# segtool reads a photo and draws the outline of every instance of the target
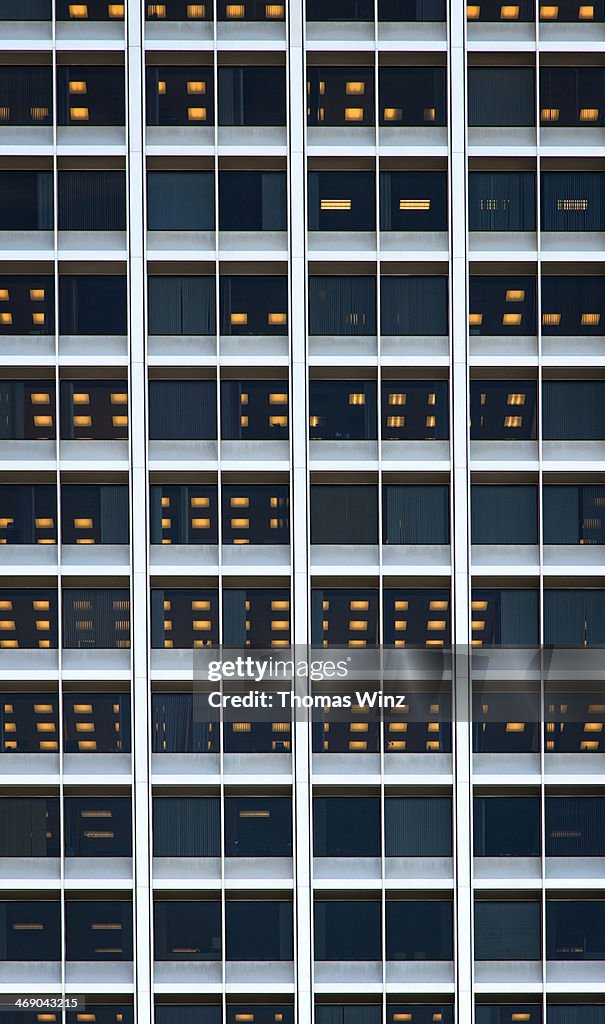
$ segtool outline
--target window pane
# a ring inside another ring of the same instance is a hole
[[[310,171],[308,175],[308,226],[311,231],[375,231],[375,195],[374,174],[366,171]]]
[[[535,278],[515,276],[507,277],[471,276],[469,282],[469,329],[471,336],[533,336],[536,332],[536,287]]]
[[[217,494],[216,485],[178,485],[159,484],[151,486],[151,544],[216,544],[218,539]]]
[[[368,440],[376,438],[377,425],[376,420],[376,382],[364,380],[347,381],[313,380],[309,382],[310,440]]]
[[[212,126],[214,122],[213,76],[212,69],[207,66],[196,66],[178,67],[166,65],[162,66],[147,66],[146,71],[146,118],[148,126]]]
[[[546,960],[605,960],[605,901],[577,901],[548,899],[546,911]]]
[[[78,797],[66,797],[64,806],[65,822],[65,856],[70,857],[132,857],[132,807],[130,798],[120,797]]]
[[[0,650],[16,648],[27,649],[57,649],[57,593],[53,590],[24,590],[0,590]]]
[[[376,590],[313,589],[312,594],[312,641],[313,645],[332,646],[372,646],[377,643],[378,627],[378,595]]]
[[[544,591],[544,644],[562,647],[584,648],[591,646],[599,647],[605,645],[605,590],[595,589],[582,589],[552,590]]]
[[[215,225],[214,210],[214,175],[210,172],[197,171],[193,172],[181,171],[148,171],[147,176],[147,214],[149,230],[170,231],[200,231],[213,230]]]
[[[379,857],[381,852],[380,801],[375,797],[339,797],[335,796],[325,797],[316,796],[313,800],[313,851],[315,857]]]
[[[218,750],[219,734],[218,723],[205,720],[201,705],[203,695],[195,695],[191,693],[152,693],[152,753],[206,753]],[[204,714],[208,719],[207,703]]]
[[[473,544],[538,544],[537,504],[537,488],[532,485],[481,485],[473,484],[471,488],[471,539]]]
[[[55,694],[49,692],[24,694],[5,692],[0,703],[0,714],[2,726],[2,751],[6,753],[52,753],[58,751],[58,700]]]
[[[343,901],[337,900],[316,900],[314,906],[314,945],[316,961],[373,961],[381,959],[381,903],[374,900]]]
[[[228,900],[226,904],[226,959],[236,961],[272,961],[293,960],[293,927],[292,904],[284,900]]]
[[[61,383],[61,435],[62,439],[87,440],[126,440],[128,436],[128,397],[126,381],[120,380],[111,382],[86,380],[74,381],[64,379]]]
[[[288,280],[286,276],[222,276],[220,282],[221,323],[220,332],[225,335],[288,335]]]
[[[105,485],[63,485],[61,492],[62,516],[62,544],[129,544],[129,502],[128,485]]]
[[[221,231],[284,231],[287,226],[286,174],[280,171],[219,171],[219,226]]]
[[[189,961],[215,961],[221,959],[221,904],[218,900],[195,901],[156,901],[154,903],[154,918],[155,960],[160,961],[184,960]]]
[[[472,590],[472,638],[473,646],[509,646],[530,647],[538,644],[538,596],[535,590],[504,589],[487,591]]]
[[[221,383],[221,439],[226,440],[286,440],[289,435],[289,387],[287,379],[276,379],[271,381],[251,380],[237,381],[224,379]]]
[[[225,854],[229,857],[290,857],[292,853],[292,822],[291,801],[289,797],[237,797],[226,797],[225,804]]]
[[[532,67],[469,67],[468,72],[468,114],[470,127],[529,127],[535,124],[534,72]]]
[[[60,928],[60,917],[61,907],[59,901],[4,901],[0,903],[0,961],[59,961],[61,957]]]
[[[10,335],[44,336],[54,334],[55,324],[54,282],[51,276],[18,276],[1,274],[0,279],[0,337]],[[37,391],[37,386],[32,389]]]
[[[538,797],[491,797],[475,797],[473,807],[474,857],[540,857],[540,803]]]
[[[378,15],[379,21],[407,22],[428,21],[445,21],[446,17],[445,10],[445,3],[441,0],[378,0]]]
[[[376,280],[371,277],[325,277],[311,276],[309,280],[309,334],[316,335],[369,336],[376,334]]]
[[[150,380],[149,385],[149,424],[150,440],[170,440],[187,439],[192,440],[215,439],[217,435],[216,414],[216,385],[214,381],[206,380]]]
[[[539,738],[538,723],[540,718],[538,694],[527,689],[526,691],[509,688],[508,692],[501,692],[475,683],[473,695],[473,749],[475,753],[533,753],[539,751]],[[478,612],[473,608],[473,615]]]
[[[383,544],[449,544],[449,487],[445,485],[385,485],[383,489]]]
[[[64,747],[66,753],[129,753],[131,749],[130,695],[124,693],[70,692],[64,694]]]
[[[413,231],[447,231],[447,175],[442,172],[398,171],[382,171],[380,175],[380,225],[382,230]]]
[[[503,172],[473,171],[468,174],[469,196],[469,231],[534,231],[536,226],[535,211],[535,176],[533,172],[523,172],[511,171]],[[543,220],[541,229],[546,230]],[[498,1],[498,10],[501,5]]]
[[[223,644],[230,647],[241,647],[266,648],[287,646],[290,639],[290,594],[288,589],[277,589],[250,588],[246,589],[223,589]]]
[[[379,69],[379,81],[380,125],[388,127],[417,126],[430,127],[443,126],[447,123],[446,104],[446,79],[444,67],[383,67]]]
[[[475,901],[475,961],[539,960],[541,942],[540,905],[539,901],[493,901]]]
[[[158,857],[220,857],[221,848],[220,829],[220,802],[218,797],[199,797],[154,797],[153,802],[153,856]]]
[[[374,74],[372,69],[367,67],[324,67],[308,66],[307,71],[307,122],[309,126],[345,126],[349,127],[372,126],[374,122]]]
[[[225,126],[279,126],[286,124],[286,104],[285,71],[284,67],[256,66],[236,67],[218,66],[219,113],[219,124]]]
[[[18,858],[39,857],[60,857],[59,799],[50,797],[28,797],[0,797],[0,857]]]
[[[450,797],[385,797],[385,856],[390,857],[452,857],[452,803]]]
[[[0,107],[2,111],[2,124],[38,126],[50,125],[52,121],[53,102],[52,71],[51,66],[18,66],[6,65],[0,68]]]
[[[543,231],[602,231],[605,227],[605,175],[601,172],[569,171],[543,173],[541,179],[541,223]]]
[[[53,178],[52,171],[19,169],[18,171],[6,170],[0,172],[0,231],[53,231]]]
[[[544,544],[605,544],[605,486],[546,485],[543,490],[544,528]]]
[[[171,1005],[157,1003],[155,1009],[155,1024],[222,1024],[222,1009],[220,1005],[186,1004]]]
[[[59,230],[70,231],[126,231],[126,181],[124,171],[99,170],[75,171],[60,170],[58,179],[59,197]]]
[[[514,1003],[501,1005],[491,1005],[477,1004],[475,1008],[475,1024],[511,1024],[511,1020],[522,1020],[529,1024],[541,1024],[542,1018],[541,1006],[533,1004],[523,1004]],[[512,1016],[517,1014],[521,1016]]]
[[[370,485],[321,485],[313,484],[310,489],[311,507],[311,543],[336,545],[349,544],[357,544],[374,545],[378,543],[377,503],[378,497],[377,487]]]
[[[40,484],[0,484],[0,544],[57,544],[56,508],[56,490],[54,485]]]
[[[389,589],[384,591],[384,644],[399,647],[413,647],[442,648],[450,643],[450,595],[448,590],[427,588],[423,590],[410,590]]]
[[[214,335],[216,328],[216,312],[215,279],[209,276],[150,276],[148,280],[149,314],[149,335]]]
[[[536,383],[532,380],[513,380],[504,382],[491,380],[471,380],[471,440],[531,440],[536,438]]]
[[[345,21],[374,21],[374,0],[307,0],[306,11],[307,21],[327,22],[332,21],[340,22]]]
[[[132,903],[128,901],[71,901],[67,902],[65,911],[66,933],[66,959],[73,961],[131,961],[133,956],[132,919]]]
[[[555,857],[605,857],[605,798],[600,796],[573,796],[547,796],[545,805],[546,821],[546,856]]]
[[[597,276],[566,277],[556,276],[542,276],[542,327],[544,336],[559,336],[598,337],[602,336],[605,319],[605,278]]]
[[[127,331],[127,292],[125,276],[81,276],[61,275],[59,281],[59,324],[60,332],[65,335],[125,335]]]
[[[448,283],[446,277],[417,277],[389,276],[383,275],[381,279],[381,333],[387,336],[439,336],[448,334]]]
[[[391,900],[386,902],[386,959],[407,961],[426,960],[451,960],[453,956],[453,927],[452,902],[444,900],[423,901],[419,900]]]
[[[447,381],[390,380],[382,382],[382,440],[446,440],[449,436],[449,406],[448,385]]]
[[[102,67],[103,66],[58,66],[57,73],[58,124],[62,126],[73,125],[80,127],[93,126],[123,126],[125,122],[125,72],[123,67],[111,66]]]
[[[66,589],[63,593],[63,646],[67,649],[130,649],[130,592],[126,590],[74,590]]]
[[[153,589],[151,593],[152,631],[152,648],[161,648],[190,649],[213,646],[218,643],[218,594],[217,590],[187,589],[178,589],[165,590]]]
[[[554,67],[546,66],[540,68],[540,94],[541,124],[546,127],[581,127],[586,128],[603,126],[605,114],[602,101],[605,84],[605,69],[597,66],[573,67]]]
[[[222,536],[222,544],[288,544],[290,539],[289,520],[289,488],[287,484],[264,485],[241,484],[243,485],[222,485],[223,513]]]

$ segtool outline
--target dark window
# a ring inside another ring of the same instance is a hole
[[[27,649],[55,649],[57,645],[57,595],[55,590],[0,590],[0,650],[16,648]]]
[[[542,276],[542,326],[544,336],[581,336],[602,337],[605,320],[605,277],[558,277]]]
[[[53,231],[53,178],[52,171],[19,169],[0,171],[0,231],[35,231],[40,230]]]
[[[69,692],[64,694],[64,733],[63,740],[65,753],[129,753],[131,749],[130,695],[125,693],[87,692],[81,693]]]
[[[224,589],[223,594],[223,644],[232,647],[249,647],[264,648],[285,646],[290,640],[290,595],[288,590],[242,589]]]
[[[376,438],[377,425],[376,420],[376,383],[372,381],[347,381],[311,380],[309,387],[310,421],[310,440],[370,440]]]
[[[342,126],[353,127],[374,125],[374,70],[368,67],[326,67],[308,66],[307,71],[307,122],[309,126]]]
[[[286,173],[281,171],[220,171],[219,176],[219,226],[221,231],[283,231],[287,228]]]
[[[149,309],[149,335],[214,335],[216,328],[216,313],[215,278],[208,276],[150,276],[148,283]]]
[[[223,544],[288,544],[290,539],[289,522],[289,488],[287,484],[263,485],[241,484],[243,485],[223,485],[222,492],[223,511],[222,540]]]
[[[390,857],[452,857],[452,800],[448,797],[385,797],[385,856]]]
[[[446,100],[446,76],[444,67],[412,67],[383,67],[379,69],[380,125],[388,127],[417,126],[432,127],[443,126],[447,123]]]
[[[469,284],[469,332],[471,336],[530,336],[536,334],[536,289],[535,278],[514,276],[508,277],[471,276]]]
[[[605,380],[548,380],[543,382],[543,435],[545,440],[601,440],[605,438],[605,421],[603,417],[603,410],[605,402]]]
[[[577,901],[548,899],[546,910],[546,960],[605,960],[605,901]]]
[[[473,806],[474,857],[540,857],[540,802],[538,797],[497,797],[475,797]]]
[[[425,685],[408,685],[404,706],[400,708],[390,708],[385,711],[384,732],[386,753],[394,754],[411,753],[434,754],[451,752],[451,693],[449,688],[430,683]]]
[[[265,0],[246,0],[245,4],[237,5],[231,4],[226,0],[218,0],[217,17],[219,21],[241,20],[248,21],[283,21],[285,16],[285,7],[284,3],[272,4],[267,4]]]
[[[162,484],[151,486],[151,544],[216,544],[218,539],[217,508],[217,485],[174,485]]]
[[[61,907],[59,901],[46,901],[21,900],[0,902],[0,960],[5,961],[61,961],[60,922]]]
[[[124,21],[124,3],[108,3],[103,0],[86,0],[86,4],[74,4],[66,0],[57,0],[57,20],[64,21],[70,21],[89,20],[94,22],[111,21]]]
[[[150,380],[149,385],[149,428],[150,440],[170,440],[187,439],[192,440],[215,439],[217,435],[216,422],[216,383],[210,380]]]
[[[56,695],[48,692],[24,694],[5,692],[0,701],[0,713],[2,728],[2,752],[7,753],[52,753],[58,751],[58,701]],[[3,607],[3,614],[11,611]]]
[[[59,327],[62,335],[125,335],[127,331],[127,281],[125,275],[106,275],[84,276],[61,275],[59,281]]]
[[[226,904],[226,959],[234,961],[288,961],[293,959],[293,924],[292,903],[284,900],[228,900]]]
[[[152,648],[168,648],[189,649],[214,646],[218,641],[218,595],[216,590],[164,590],[154,589],[151,593],[152,631]]]
[[[213,74],[210,66],[196,66],[178,67],[166,65],[164,66],[147,66],[146,71],[146,122],[148,126],[212,126],[214,122]]]
[[[448,335],[448,283],[446,277],[435,277],[389,276],[383,275],[381,279],[381,334],[388,336],[433,336]]]
[[[366,171],[310,171],[308,175],[308,225],[310,230],[331,231],[374,231],[376,218],[375,201],[374,173]]]
[[[449,402],[447,381],[390,380],[382,382],[382,440],[446,440],[449,436]]]
[[[213,21],[213,7],[212,0],[206,0],[202,3],[191,3],[186,0],[166,0],[161,5],[154,2],[147,2],[145,8],[147,21],[161,21],[166,20],[171,22],[202,21]]]
[[[0,7],[0,16],[3,21],[50,21],[52,17],[51,3],[47,0],[1,0]]]
[[[605,590],[593,589],[570,589],[568,590],[546,590],[544,594],[544,644],[558,647],[599,647],[605,645]]]
[[[547,796],[545,804],[546,832],[546,857],[605,857],[605,798],[600,796],[578,796],[574,792],[574,796]]]
[[[290,797],[249,797],[236,796],[225,798],[225,856],[230,857],[290,857],[292,853],[292,810]]]
[[[540,960],[541,928],[540,903],[534,900],[528,901],[475,901],[475,948],[474,953],[476,961]]]
[[[409,590],[384,590],[384,644],[399,647],[417,647],[440,648],[450,644],[450,595],[448,590]],[[437,734],[434,738],[438,742]]]
[[[534,69],[530,67],[469,67],[468,72],[468,122],[470,127],[529,127],[535,125],[535,92]]]
[[[378,639],[378,591],[367,589],[362,590],[312,589],[312,643],[315,645],[344,647],[349,646],[374,646]]]
[[[129,498],[127,485],[79,485],[63,485],[61,490],[62,544],[129,544]]]
[[[124,171],[99,170],[75,171],[60,170],[58,179],[59,201],[59,230],[74,231],[124,231],[126,227],[126,180]]]
[[[212,172],[202,171],[148,171],[147,176],[147,211],[148,229],[166,231],[172,230],[187,231],[213,230],[215,225],[214,208],[214,176]]]
[[[376,900],[316,900],[314,906],[314,956],[316,961],[375,961],[381,959],[381,903]]]
[[[218,70],[218,95],[219,124],[223,126],[280,126],[286,124],[286,94],[285,69],[281,66],[247,66],[243,67],[221,66]]]
[[[50,380],[40,379],[33,382],[9,380],[0,381],[0,438],[4,440],[40,440],[55,439],[55,383]]]
[[[490,22],[494,23],[525,22],[534,21],[534,11],[533,0],[523,0],[517,5],[509,7],[501,5],[500,0],[482,0],[480,5],[467,6],[467,21]]]
[[[64,806],[65,824],[65,856],[70,857],[132,857],[132,805],[129,797],[88,797],[78,796],[66,797]]]
[[[447,175],[443,172],[409,171],[381,171],[380,176],[380,226],[383,231],[447,231]]]
[[[378,21],[407,22],[417,22],[421,21],[432,22],[446,21],[445,0],[378,0]]]
[[[500,692],[478,686],[473,691],[473,749],[475,753],[536,753],[539,749],[539,703],[537,693],[518,689],[511,689],[507,692]],[[473,618],[482,612],[473,608]]]
[[[56,510],[56,490],[54,485],[42,484],[0,484],[0,544],[18,544],[57,543]]]
[[[533,485],[482,485],[472,484],[471,489],[471,540],[473,544],[538,544],[537,504],[537,488]]]
[[[605,174],[600,172],[570,171],[542,172],[541,181],[541,226],[543,231],[603,231],[605,227]]]
[[[59,66],[57,70],[58,124],[81,126],[123,126],[125,122],[125,72],[123,66]]]
[[[380,802],[377,797],[363,797],[359,796],[343,797],[336,796],[322,797],[316,796],[313,800],[313,852],[315,857],[381,857],[381,823]]]
[[[158,961],[215,961],[221,959],[221,904],[219,900],[154,901],[154,931],[155,947],[154,958]]]
[[[51,66],[19,66],[5,65],[0,68],[0,125],[22,125],[31,126],[50,125],[52,121],[53,102],[52,71]]]
[[[605,68],[595,66],[573,67],[547,67],[540,68],[540,92],[541,124],[546,127],[601,127],[604,123],[604,113],[602,99],[605,86]]]
[[[155,1024],[222,1024],[223,1017],[221,1005],[207,1004],[186,1004],[180,1003],[172,1005],[156,1002],[155,1011]]]
[[[153,693],[152,698],[152,752],[157,753],[206,753],[218,750],[219,732],[218,723],[208,721],[208,706],[202,694],[182,693]]]
[[[451,901],[443,900],[396,900],[386,900],[386,959],[407,961],[428,960],[451,960],[453,956],[453,909]]]
[[[547,1008],[547,1024],[605,1024],[605,1004],[594,1004],[589,1004],[575,1005],[565,1004],[557,1005],[549,1004]]]
[[[334,21],[338,22],[347,21],[355,22],[374,21],[374,0],[307,0],[306,11],[307,21],[325,22]]]
[[[311,510],[310,523],[312,544],[378,544],[378,494],[377,487],[373,485],[324,485],[312,484],[310,491],[310,500]]]
[[[66,904],[65,914],[66,946],[66,959],[73,961],[132,961],[133,955],[132,903],[126,900],[80,901],[69,900]]]
[[[536,438],[536,381],[515,379],[510,381],[480,380],[471,380],[471,440],[531,440]]]
[[[60,857],[59,799],[49,797],[26,797],[4,797],[0,799],[0,857],[18,858],[39,857]]]
[[[311,276],[309,280],[309,334],[316,335],[370,336],[376,334],[376,280],[372,277],[327,277]]]
[[[257,380],[236,381],[232,380],[223,380],[221,384],[221,436],[223,440],[287,440],[289,432],[288,427],[289,412],[288,395],[289,388],[287,379],[269,381]]]
[[[223,276],[220,281],[221,333],[225,335],[286,335],[288,331],[287,325],[288,315],[288,280],[286,276]]]
[[[449,485],[384,485],[383,490],[383,544],[415,544],[429,545],[449,543]]]
[[[126,440],[128,436],[128,398],[126,381],[79,381],[63,380],[61,384],[61,437],[65,439],[86,440]]]
[[[534,231],[536,227],[535,196],[535,172],[517,171],[498,172],[486,171],[471,171],[468,176],[469,188],[469,231]]]
[[[63,593],[63,646],[67,649],[130,649],[130,594],[128,590],[112,589],[77,590],[65,589]]]
[[[474,646],[509,646],[528,647],[535,646],[538,641],[538,593],[533,590],[504,589],[500,590],[472,590],[472,637]]]
[[[95,1017],[95,1024],[134,1024],[134,1011],[132,1006],[121,1004],[104,1005],[90,1003],[86,999],[86,1013],[94,1013]],[[68,1011],[66,1016],[67,1024],[82,1024],[78,1019],[78,1011]]]
[[[605,485],[545,485],[543,490],[544,544],[605,544]]]
[[[153,857],[220,857],[221,851],[220,822],[220,801],[218,797],[153,797]]]
[[[534,1004],[520,1004],[516,1003],[502,1004],[475,1004],[475,1024],[511,1024],[512,1020],[522,1020],[529,1024],[541,1024],[542,1018],[542,1010],[540,1005]]]
[[[50,276],[32,276],[22,277],[1,275],[0,280],[0,335],[24,335],[33,336],[53,334],[55,329],[54,302],[54,282]]]

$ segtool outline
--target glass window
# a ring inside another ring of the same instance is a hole
[[[315,857],[381,857],[381,821],[380,802],[378,797],[353,796],[349,797],[331,796],[314,796],[313,801],[313,852]]]
[[[222,490],[223,515],[222,532],[222,544],[289,544],[290,539],[289,518],[289,486],[285,484],[263,485],[240,484],[238,485],[223,485]]]
[[[420,544],[424,545],[449,544],[450,531],[449,524],[450,506],[448,485],[384,485],[383,490],[383,544]]]
[[[61,907],[59,901],[12,900],[0,902],[0,960],[5,961],[61,961],[60,921]]]
[[[275,753],[288,754],[291,749],[291,732],[290,711],[282,709],[279,705],[270,713],[270,717],[241,721],[242,713],[237,710],[227,709],[224,716],[224,738],[225,752],[231,754]]]
[[[0,231],[53,231],[53,175],[51,170],[28,170],[20,168],[19,170],[0,170]]]
[[[146,122],[148,126],[201,126],[214,124],[214,95],[212,67],[205,65],[178,67],[170,65],[148,66],[146,70]],[[148,13],[150,6],[161,6],[148,4]],[[187,4],[188,9],[195,5]]]
[[[477,590],[473,589],[471,606],[472,614],[472,643],[473,647],[490,646],[507,646],[530,647],[538,644],[538,598],[537,591],[526,589]]]
[[[222,1006],[211,1004],[187,1004],[179,1003],[174,1005],[162,1003],[155,1001],[155,1024],[223,1024]]]
[[[348,21],[355,22],[359,21],[374,22],[374,0],[307,0],[306,11],[307,22],[337,22]]]
[[[509,1024],[513,1021],[523,1021],[527,1024],[541,1024],[542,1018],[542,1010],[540,1005],[511,1003],[494,1005],[496,1004],[475,1004],[475,1024]]]
[[[467,5],[467,20],[496,23],[527,22],[534,22],[534,13],[533,0],[520,0],[519,4],[510,6],[501,4],[500,0],[482,0],[481,5]]]
[[[91,901],[69,900],[65,907],[66,959],[72,961],[131,961],[133,956],[132,902],[125,900],[95,900]]]
[[[149,335],[186,335],[203,336],[214,335],[216,330],[216,310],[215,279],[210,276],[164,276],[150,276],[148,280],[149,315]]]
[[[327,67],[307,66],[307,122],[309,126],[345,126],[350,127],[374,125],[374,72],[372,67]]]
[[[228,900],[226,904],[226,959],[233,961],[289,961],[293,959],[293,924],[292,903],[285,900]]]
[[[154,957],[156,961],[172,961],[176,960],[197,961],[215,961],[221,959],[221,904],[219,900],[156,901],[154,903],[154,930],[155,950]]]
[[[54,485],[42,484],[0,484],[0,544],[55,544],[57,540],[56,515],[56,490]]]
[[[208,721],[208,706],[202,694],[176,693],[152,693],[152,753],[205,753],[218,751],[219,742],[219,728],[217,722]]]
[[[25,66],[5,65],[0,68],[0,126],[7,125],[41,126],[52,124],[53,104],[52,68],[48,66]]]
[[[264,0],[248,0],[243,4],[232,4],[225,0],[218,0],[217,16],[219,21],[243,20],[248,21],[283,21],[285,17],[285,3],[269,4]]]
[[[292,857],[292,810],[290,797],[260,796],[245,797],[234,796],[225,798],[225,856],[230,857]]]
[[[443,126],[447,123],[446,100],[446,76],[444,67],[411,67],[380,67],[379,72],[379,81],[380,125],[388,127],[430,127]]]
[[[0,381],[0,437],[4,440],[46,440],[55,438],[55,385],[53,380],[39,379],[32,382],[26,381],[4,380]]]
[[[542,276],[542,327],[544,336],[559,336],[564,335],[602,337],[603,329],[601,322],[605,323],[605,277],[558,277]]]
[[[546,909],[546,960],[605,960],[605,901],[580,901],[548,899]]]
[[[471,380],[471,440],[532,440],[536,438],[536,383],[532,380],[515,380],[510,381],[490,380]]]
[[[376,382],[367,380],[340,381],[312,379],[309,384],[309,435],[311,440],[371,440],[377,437],[376,406]]]
[[[472,484],[471,489],[471,540],[473,544],[511,544],[533,545],[538,543],[537,500],[537,488],[533,485],[486,485]]]
[[[574,1005],[566,1004],[557,1005],[549,1004],[547,1008],[547,1024],[605,1024],[605,1004],[591,1004]]]
[[[476,961],[508,961],[539,960],[541,955],[541,908],[538,900],[519,901],[509,900],[489,901],[475,900],[475,948],[474,952]]]
[[[129,500],[128,485],[66,485],[62,485],[61,496],[62,530],[62,544],[129,544]]]
[[[452,802],[450,797],[386,797],[385,798],[385,857],[452,857]]]
[[[113,21],[124,21],[125,3],[108,3],[104,0],[89,0],[84,4],[74,4],[66,0],[57,0],[57,20],[64,21],[90,20],[94,22]]]
[[[449,402],[447,381],[390,380],[382,382],[382,440],[446,440],[449,436]]]
[[[311,543],[336,545],[349,544],[367,544],[374,545],[378,543],[378,491],[375,485],[326,485],[312,484],[310,490],[310,523]]]
[[[230,647],[248,647],[259,648],[284,647],[288,645],[290,640],[290,594],[288,589],[249,589],[224,589],[223,594],[223,643]]]
[[[448,283],[446,277],[419,276],[421,277],[383,275],[381,279],[381,333],[385,336],[441,336],[448,334]]]
[[[58,66],[57,71],[57,87],[58,125],[93,126],[123,126],[125,122],[125,72],[123,66]]]
[[[313,589],[311,602],[312,614],[312,644],[324,646],[359,647],[374,646],[378,639],[378,591],[368,589],[361,590],[337,589]]]
[[[378,21],[405,22],[416,22],[423,21],[430,22],[446,20],[445,5],[444,0],[378,0]]]
[[[37,797],[21,796],[0,798],[0,857],[18,858],[39,857],[60,857],[59,799],[52,797]]]
[[[132,857],[132,805],[129,797],[104,796],[104,797],[75,796],[65,798],[64,808],[65,834],[65,856],[70,857]]]
[[[134,1024],[134,1011],[132,1005],[118,1004],[111,1004],[113,1005],[89,1003],[86,999],[86,1013],[94,1014],[94,1021],[90,1024]],[[78,1019],[78,1014],[82,1011],[68,1011],[66,1017],[67,1024],[82,1024]]]
[[[220,801],[218,797],[182,797],[153,797],[153,857],[221,857],[220,817]]]
[[[473,804],[473,851],[475,857],[540,857],[540,802],[538,796],[507,796],[503,797],[491,796],[475,796]]]
[[[543,489],[544,544],[605,544],[605,485],[545,485]]]
[[[605,84],[605,68],[596,66],[570,67],[555,67],[543,66],[540,70],[540,114],[541,124],[545,127],[601,127],[605,122],[605,111],[602,101]]]
[[[601,796],[583,796],[575,794],[571,796],[546,796],[545,809],[546,857],[605,857],[605,798]]]
[[[172,231],[200,231],[213,230],[215,225],[214,208],[214,174],[209,171],[147,171],[147,218],[149,230]]]
[[[128,398],[126,381],[99,381],[83,380],[79,381],[63,380],[61,384],[61,437],[65,439],[86,440],[128,440]]]
[[[600,647],[605,645],[605,590],[596,589],[550,589],[544,591],[544,644],[558,647],[583,648],[595,646]]]
[[[470,127],[532,127],[535,123],[535,88],[534,69],[530,67],[493,67],[475,66],[468,69],[468,122]]]
[[[545,440],[601,440],[605,438],[605,422],[603,418],[603,405],[605,401],[605,380],[546,380],[543,384],[543,435]]]
[[[76,231],[126,231],[126,180],[124,171],[98,170],[74,171],[60,170],[58,179],[59,221],[59,230]]]
[[[538,693],[509,685],[507,690],[493,690],[476,683],[473,690],[473,749],[475,753],[536,753],[539,749],[539,734],[538,723],[540,719]]]
[[[596,4],[586,7],[580,6],[573,0],[560,0],[556,6],[540,5],[540,21],[581,22],[592,21],[603,22],[605,15],[604,7],[602,0],[597,0]]]
[[[2,751],[6,753],[50,753],[58,751],[58,700],[56,695],[48,692],[27,694],[11,692],[4,692],[0,700],[0,717],[2,729]]]
[[[399,647],[414,647],[441,648],[450,643],[450,595],[448,590],[408,590],[390,589],[384,591],[384,644]]]
[[[384,742],[385,752],[389,754],[414,753],[414,754],[451,753],[451,713],[452,702],[449,684],[421,683],[406,684],[406,700],[403,707],[386,709],[384,721]]]
[[[430,900],[386,899],[386,959],[407,961],[428,960],[453,960],[453,909],[452,902],[448,900]]]
[[[221,381],[221,436],[223,440],[287,440],[289,433],[289,387],[287,379],[246,381],[225,380]]]
[[[286,276],[226,276],[222,275],[220,281],[221,331],[222,335],[288,335],[288,280]]]
[[[536,289],[535,278],[514,276],[508,277],[471,276],[469,283],[469,332],[471,336],[531,336],[536,334]]]
[[[281,126],[286,124],[286,93],[285,70],[284,66],[219,66],[218,71],[218,94],[219,126]]]
[[[217,485],[203,485],[160,484],[151,486],[151,544],[216,544],[218,540],[217,505]]]
[[[388,1024],[395,1024],[407,1018],[399,1015],[412,1014],[411,1020],[416,1024],[434,1024],[435,1020],[443,1024],[453,1024],[454,1018],[453,1007],[449,1005],[419,1004],[407,1004],[403,1005],[389,1005],[387,1009],[387,1018]]]
[[[218,642],[218,594],[216,590],[178,590],[174,589],[166,590],[152,589],[151,594],[152,628],[152,648],[168,648],[189,649],[215,646]]]
[[[469,194],[469,231],[535,231],[536,226],[535,173],[530,171],[471,171],[468,176]]]
[[[0,18],[4,21],[50,21],[52,17],[51,3],[47,0],[3,0],[0,4]],[[11,1020],[10,1024],[14,1024]]]
[[[55,329],[54,284],[52,276],[29,276],[0,275],[0,335],[22,335],[33,336],[53,334]]]
[[[130,694],[115,692],[66,692],[64,696],[63,708],[64,720],[64,731],[63,740],[65,753],[129,753],[131,749]]]
[[[571,691],[555,684],[547,687],[545,698],[545,748],[547,753],[584,753],[588,754],[602,752],[601,735],[605,726],[605,708],[602,687],[599,683],[578,682],[575,689]]]
[[[128,330],[127,321],[127,281],[125,275],[101,275],[92,276],[84,275],[61,275],[59,281],[59,324],[61,335],[126,335]]]
[[[601,172],[571,171],[554,171],[541,174],[541,226],[543,231],[601,231],[605,229],[605,175]]]
[[[226,1024],[240,1024],[242,1019],[240,1013],[252,1013],[253,1019],[251,1024],[293,1024],[293,1006],[281,1003],[272,1005],[253,1003],[249,1004],[228,1004],[226,1010]]]
[[[287,201],[286,190],[287,180],[286,173],[282,171],[263,171],[246,170],[242,171],[219,171],[219,226],[222,231],[285,231],[287,226]]]
[[[315,900],[314,909],[314,956],[316,961],[373,961],[380,960],[382,956],[381,927],[381,903],[376,900]]]
[[[376,335],[376,280],[372,277],[360,277],[310,276],[309,281],[309,334],[314,335],[369,336]]]
[[[377,712],[366,705],[354,704],[349,708],[338,710],[317,707],[313,713],[313,753],[351,753],[355,754],[376,753],[380,748],[380,729]],[[314,693],[322,696],[326,694],[326,681],[313,685]],[[335,687],[335,695],[339,692]]]
[[[13,648],[30,649],[57,648],[57,595],[55,590],[44,589],[30,590],[13,590],[0,590],[0,650]]]
[[[350,171],[310,171],[308,175],[308,225],[310,230],[331,231],[375,231],[375,196],[374,173],[366,171]]]
[[[64,589],[63,594],[63,646],[67,649],[130,649],[130,594],[128,590],[110,589],[94,589],[80,590]]]
[[[447,213],[447,176],[445,172],[409,171],[380,171],[380,226],[382,231],[446,231],[448,226]]]
[[[217,435],[216,416],[216,383],[212,380],[150,380],[149,385],[149,426],[150,440],[172,440],[185,439],[194,440],[215,439]]]
[[[192,22],[213,21],[213,7],[212,0],[206,0],[202,3],[191,3],[186,0],[165,0],[161,3],[147,2],[145,6],[145,16],[147,21]]]

